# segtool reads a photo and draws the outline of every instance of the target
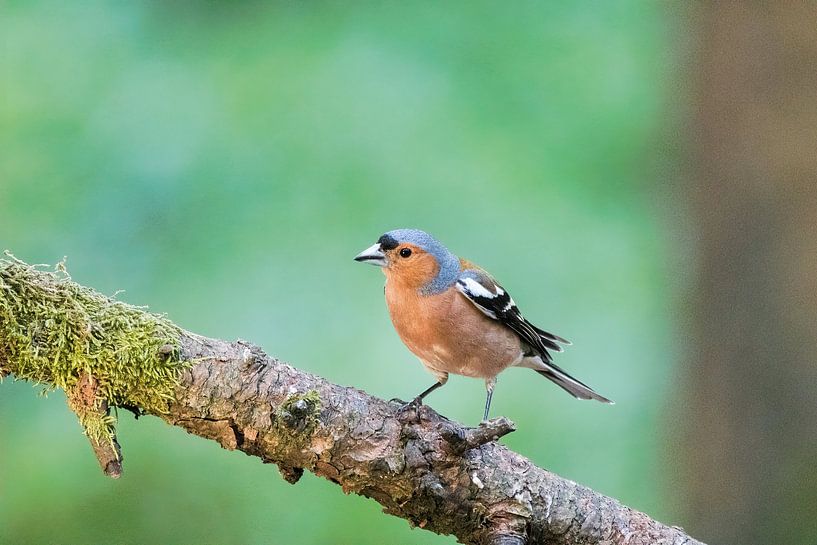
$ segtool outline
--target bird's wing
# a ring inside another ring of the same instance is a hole
[[[534,326],[522,316],[511,296],[485,271],[475,268],[467,268],[460,273],[455,287],[484,314],[511,329],[535,353],[537,365],[531,367],[579,399],[593,399],[606,403],[613,402],[598,394],[585,384],[579,381],[554,364],[548,350],[562,352],[562,348],[558,343],[570,345],[569,341]]]
[[[538,328],[526,320],[521,314],[512,297],[487,273],[480,269],[470,268],[462,271],[457,279],[455,287],[459,291],[483,313],[489,317],[498,321],[516,333],[518,337],[528,345],[549,364],[552,360],[548,350],[560,352],[564,349],[556,343],[571,344],[567,340]]]

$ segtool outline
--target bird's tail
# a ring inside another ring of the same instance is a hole
[[[574,378],[555,365],[551,364],[545,364],[546,369],[542,370],[537,369],[536,372],[547,378],[566,391],[578,399],[591,399],[599,401],[603,403],[614,404],[614,402],[604,397],[597,393],[590,387]]]

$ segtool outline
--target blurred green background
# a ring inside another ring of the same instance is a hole
[[[218,338],[245,338],[303,369],[383,397],[409,398],[430,384],[431,378],[401,344],[386,315],[380,272],[350,259],[392,227],[421,227],[498,276],[532,321],[574,341],[557,362],[618,403],[614,406],[577,402],[547,382],[513,369],[499,378],[492,412],[513,418],[519,428],[505,443],[544,466],[671,524],[684,521],[671,487],[679,475],[670,446],[677,431],[669,399],[681,359],[673,334],[676,293],[685,280],[688,247],[672,231],[676,208],[662,180],[676,160],[674,90],[678,70],[676,17],[661,2],[629,1],[585,3],[515,2],[512,11],[492,2],[277,3],[5,2],[0,6],[0,245],[28,262],[54,263],[64,256],[76,281],[163,313],[188,330]],[[343,495],[338,487],[308,474],[293,488],[273,468],[148,418],[122,416],[119,435],[126,455],[124,479],[105,480],[60,392],[41,400],[31,385],[7,380],[0,389],[0,543],[69,544],[454,543],[454,539],[410,529],[405,521],[380,514],[376,502]],[[427,402],[452,419],[475,425],[481,416],[484,388],[482,382],[455,377]]]

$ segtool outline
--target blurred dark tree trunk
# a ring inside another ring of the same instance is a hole
[[[693,183],[688,188],[692,212],[698,231],[699,261],[693,295],[690,327],[684,342],[689,363],[684,402],[684,474],[689,510],[685,526],[706,541],[726,545],[777,543],[813,545],[817,542],[817,2],[708,2],[697,4],[691,21],[698,45],[688,76],[692,84],[691,159]]]

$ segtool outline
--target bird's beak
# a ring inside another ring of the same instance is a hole
[[[386,262],[385,255],[381,249],[380,243],[376,243],[359,254],[353,260],[360,262],[365,262],[382,267],[386,267]]]

